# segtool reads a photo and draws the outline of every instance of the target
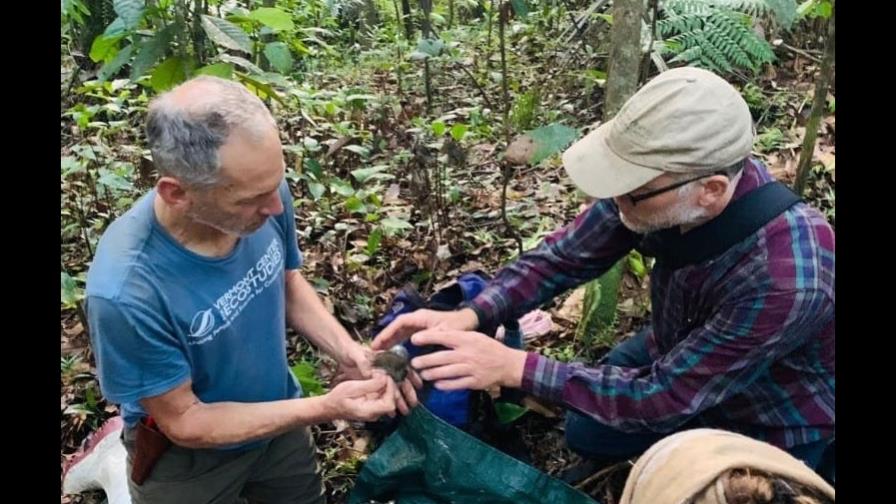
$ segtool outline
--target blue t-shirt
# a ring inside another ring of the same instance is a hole
[[[302,260],[296,238],[292,198],[285,180],[279,189],[285,212],[269,220],[250,236],[239,239],[231,253],[222,258],[205,258],[182,247],[157,221],[153,205],[155,190],[144,196],[130,210],[111,224],[101,239],[87,277],[87,305],[91,339],[102,392],[108,401],[120,404],[125,423],[130,426],[146,415],[138,400],[164,393],[191,379],[194,393],[204,402],[264,402],[299,397],[302,391],[289,369],[286,356],[285,269],[298,269]],[[260,443],[248,443],[227,448],[255,446]]]

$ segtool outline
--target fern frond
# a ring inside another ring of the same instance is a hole
[[[733,72],[736,67],[757,71],[762,64],[774,61],[775,57],[770,45],[753,31],[751,14],[716,4],[735,5],[740,8],[757,11],[763,0],[666,0],[663,4],[664,18],[657,23],[661,36],[668,41],[663,50],[667,54],[677,54],[670,62],[682,61],[723,73]]]

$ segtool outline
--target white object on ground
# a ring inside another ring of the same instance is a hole
[[[104,490],[109,504],[131,504],[126,469],[127,452],[120,438],[124,424],[121,416],[116,416],[104,423],[100,429],[90,436],[85,444],[66,465],[63,478],[63,494],[76,494],[89,490]]]

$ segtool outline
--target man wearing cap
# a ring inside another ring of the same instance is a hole
[[[563,156],[564,167],[578,188],[599,199],[568,225],[548,236],[541,245],[500,270],[486,289],[465,308],[454,312],[418,311],[399,318],[374,341],[373,348],[383,348],[409,337],[417,345],[443,345],[449,349],[414,358],[411,364],[440,389],[512,387],[567,407],[566,439],[571,448],[593,460],[608,463],[638,455],[663,436],[688,428],[709,427],[739,432],[784,449],[815,468],[834,436],[834,232],[823,216],[773,179],[762,165],[750,157],[754,131],[749,109],[737,91],[720,77],[698,68],[668,70],[648,83],[625,104],[617,115],[568,149]],[[533,353],[509,348],[478,332],[517,318],[567,290],[600,276],[634,248],[657,259],[651,274],[652,319],[645,329],[615,348],[594,366],[561,362]]]

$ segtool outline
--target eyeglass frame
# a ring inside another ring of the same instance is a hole
[[[705,174],[699,176],[674,183],[642,194],[636,195],[627,194],[623,196],[628,198],[633,207],[636,206],[639,201],[643,201],[664,193],[681,187],[695,181],[708,177],[716,175],[722,175],[727,177],[727,173],[721,170]]]

